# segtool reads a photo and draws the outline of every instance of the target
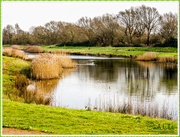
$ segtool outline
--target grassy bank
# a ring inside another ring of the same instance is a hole
[[[2,75],[3,79],[3,98],[14,100],[17,100],[22,101],[22,99],[18,96],[17,95],[19,91],[15,88],[15,79],[17,75],[21,73],[22,75],[24,72],[25,68],[27,68],[30,64],[30,62],[22,60],[23,59],[9,57],[3,56],[3,74],[2,72],[3,76]]]
[[[17,74],[23,74],[26,69],[30,64],[30,62],[25,61],[21,59],[3,56],[3,106],[2,110],[3,114],[3,127],[11,127],[24,129],[31,130],[36,130],[45,132],[49,133],[68,134],[167,134],[165,135],[173,134],[177,134],[177,121],[171,121],[169,120],[152,118],[148,117],[136,116],[126,114],[103,112],[90,111],[82,110],[68,109],[57,107],[53,107],[41,105],[28,104],[24,103],[24,99],[16,95],[19,91],[15,88],[15,79]]]
[[[45,132],[49,133],[68,134],[155,134],[177,134],[177,121],[173,121],[162,119],[155,119],[148,117],[136,116],[124,114],[104,112],[89,111],[83,110],[65,109],[65,108],[45,106],[39,105],[34,105],[17,102],[13,102],[8,100],[3,100],[3,127],[11,127],[32,130],[36,130]]]
[[[143,54],[147,52],[154,52],[157,56],[164,57],[170,56],[173,57],[177,58],[177,48],[169,47],[71,47],[73,46],[67,47],[62,47],[54,46],[50,48],[50,46],[43,46],[43,47],[46,52],[51,51],[57,51],[59,50],[71,53],[89,54],[92,55],[90,54],[97,56],[103,55],[106,56],[126,56],[124,57],[138,56]]]
[[[46,53],[47,52],[54,52],[63,51],[72,54],[83,55],[98,56],[102,56],[127,57],[131,57],[129,58],[140,56],[138,55],[142,55],[147,52],[154,52],[155,55],[161,57],[173,57],[177,59],[178,55],[177,56],[178,48],[170,47],[81,47],[67,46],[63,47],[53,46],[42,46]],[[3,45],[3,47],[9,47],[12,45]],[[23,49],[24,47],[25,46],[21,45],[20,48]]]

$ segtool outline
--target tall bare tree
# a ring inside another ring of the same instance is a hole
[[[130,9],[126,10],[124,11],[126,12],[120,11],[119,14],[117,16],[119,20],[120,25],[123,27],[123,29],[122,27],[124,34],[125,32],[125,34],[127,38],[129,38],[131,44],[132,42],[132,38],[134,34],[135,30],[135,19],[136,15],[135,10],[132,6]]]
[[[160,15],[156,8],[152,7],[153,8],[149,7],[144,6],[146,5],[141,5],[143,6],[139,7],[140,9],[141,21],[146,29],[147,33],[147,44],[149,47],[149,43],[150,35],[154,28],[155,29],[157,27],[160,17]]]
[[[178,30],[177,32],[178,28],[178,18],[177,14],[174,14],[170,12],[171,13],[167,13],[162,16],[160,20],[160,29],[159,34],[166,40],[167,40],[173,37],[173,38],[177,38]]]

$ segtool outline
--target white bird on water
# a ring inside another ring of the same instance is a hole
[[[35,91],[36,87],[35,89],[35,83],[33,84],[31,84],[27,86],[27,91]]]

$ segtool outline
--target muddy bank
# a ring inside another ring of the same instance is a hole
[[[55,134],[42,132],[38,131],[30,130],[24,130],[16,128],[2,128],[2,135],[57,135]]]

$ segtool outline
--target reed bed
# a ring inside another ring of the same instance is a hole
[[[49,79],[58,78],[60,77],[62,73],[64,68],[72,68],[76,66],[76,63],[73,61],[68,57],[62,54],[55,54],[43,53],[45,54],[40,54],[40,55],[35,57],[32,62],[31,64],[32,72],[32,77],[35,79]]]
[[[3,48],[3,55],[9,56],[12,57],[20,58],[24,60],[29,61],[33,59],[28,58],[28,56],[23,52],[22,51],[10,48]]]
[[[29,103],[33,102],[37,104],[40,104],[49,105],[50,102],[52,98],[52,93],[54,89],[57,85],[59,81],[59,79],[55,79],[51,80],[40,80],[35,82],[31,81],[31,84],[27,86],[27,90],[25,91],[24,98],[27,103]]]
[[[27,46],[22,49],[25,51],[31,53],[43,53],[44,51],[44,49],[42,47],[38,46]]]
[[[163,118],[171,120],[177,120],[178,118],[176,111],[171,108],[165,100],[163,104],[160,108],[160,104],[156,103],[158,102],[152,103],[139,100],[141,99],[133,100],[129,99],[131,98],[118,99],[117,95],[116,98],[114,95],[114,99],[112,98],[103,97],[99,97],[99,99],[96,99],[95,102],[91,102],[90,98],[85,109],[90,110],[94,110],[108,112],[120,113],[125,114],[129,114],[138,115],[147,116],[155,118],[157,117],[159,118]],[[95,105],[92,105],[93,104]]]
[[[139,55],[136,59],[136,60],[147,61],[156,61],[157,60],[157,56],[153,53],[151,52],[147,52],[142,55]]]
[[[11,56],[12,54],[12,50],[14,49],[10,48],[3,48],[3,55]]]
[[[176,59],[173,57],[158,57],[157,60],[158,62],[163,63],[176,63],[177,65],[177,59]]]
[[[20,46],[16,45],[15,45],[10,46],[14,49],[20,49]]]

